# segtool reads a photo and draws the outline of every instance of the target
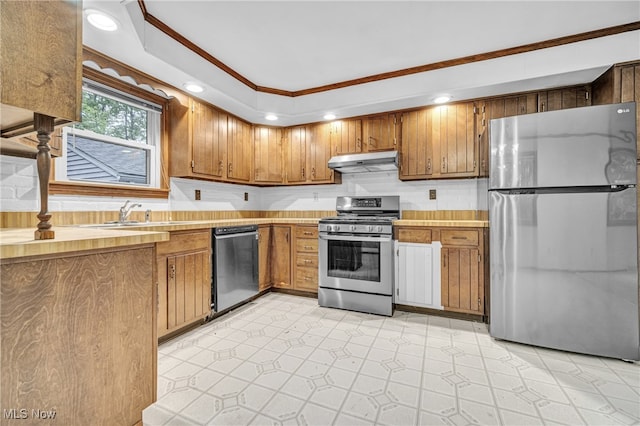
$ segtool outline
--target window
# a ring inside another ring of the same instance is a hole
[[[56,160],[56,181],[72,181],[108,184],[141,186],[155,188],[159,186],[159,157],[156,153],[160,143],[162,107],[85,79],[83,83],[82,122],[63,128],[63,156]]]

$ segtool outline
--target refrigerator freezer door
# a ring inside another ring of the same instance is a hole
[[[490,190],[490,288],[491,292],[490,333],[493,337],[524,343],[582,353],[639,361],[639,332],[636,206],[636,187],[615,193],[510,194]]]
[[[490,121],[490,168],[489,189],[623,185],[636,183],[636,150],[635,103],[624,103],[563,110],[498,119]]]

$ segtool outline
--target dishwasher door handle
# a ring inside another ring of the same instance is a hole
[[[258,236],[258,235],[257,231],[253,231],[249,232],[241,233],[237,233],[218,235],[214,235],[215,239],[221,240],[225,239],[242,237],[249,236],[254,236],[257,240]]]

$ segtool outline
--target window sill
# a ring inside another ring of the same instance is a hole
[[[127,187],[114,185],[53,181],[49,185],[49,195],[73,195],[96,196],[128,197],[137,198],[161,198],[168,199],[169,195],[169,189],[155,188]]]

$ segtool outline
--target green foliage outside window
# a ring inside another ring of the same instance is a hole
[[[82,109],[82,122],[75,124],[76,128],[92,131],[96,133],[142,143],[147,143],[147,111],[117,100],[94,93],[89,91],[83,90]]]

